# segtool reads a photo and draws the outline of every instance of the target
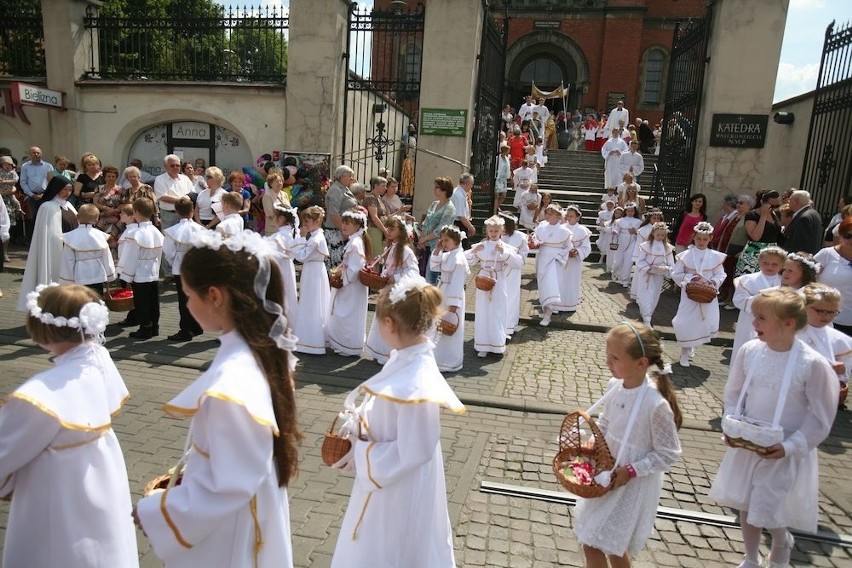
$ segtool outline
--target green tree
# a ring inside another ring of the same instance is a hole
[[[236,74],[245,80],[251,77],[263,77],[272,82],[282,81],[286,75],[288,56],[288,47],[287,40],[283,33],[266,19],[254,18],[247,18],[235,25],[230,36],[230,48],[233,53],[233,61],[229,65],[236,65]]]
[[[46,77],[44,49],[44,40],[41,11],[41,4],[39,0],[0,0],[0,50],[0,76],[25,77]]]

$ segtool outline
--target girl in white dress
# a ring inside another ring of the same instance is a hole
[[[822,284],[813,283],[806,285],[803,289],[807,311],[808,324],[799,334],[799,338],[825,358],[835,373],[840,383],[841,392],[848,388],[848,381],[852,367],[852,338],[831,326],[840,309],[842,301],[841,293],[837,290]]]
[[[381,371],[349,394],[344,405],[342,433],[353,443],[351,451],[332,467],[345,471],[354,471],[355,479],[331,564],[332,568],[363,568],[386,567],[429,568],[455,566],[441,445],[440,408],[445,407],[458,414],[466,410],[438,370],[427,333],[434,325],[440,309],[441,293],[415,273],[409,272],[399,282],[381,291],[376,306],[376,319],[385,342],[393,349],[390,359]],[[364,395],[362,402],[356,407],[357,397]]]
[[[295,324],[298,308],[298,294],[295,267],[293,261],[294,244],[297,238],[299,227],[298,211],[294,208],[287,209],[277,205],[273,210],[276,225],[279,229],[267,238],[271,241],[276,250],[275,260],[281,272],[285,314],[292,329]]]
[[[345,211],[341,216],[341,232],[348,240],[345,246],[341,263],[335,270],[339,270],[342,279],[343,287],[331,289],[330,312],[326,328],[328,344],[337,353],[344,356],[360,356],[365,344],[367,309],[369,289],[359,281],[359,272],[372,257],[371,243],[369,238],[363,238],[367,225],[367,214],[361,211]]]
[[[430,266],[432,270],[441,274],[439,287],[443,295],[442,307],[448,312],[443,317],[458,326],[454,334],[450,336],[442,335],[438,336],[434,353],[439,368],[442,372],[459,370],[463,367],[464,345],[465,315],[466,300],[465,295],[465,281],[469,271],[468,262],[461,247],[462,234],[456,226],[448,225],[441,230],[437,247],[430,257]]]
[[[669,229],[665,223],[659,222],[652,225],[650,233],[645,241],[637,246],[636,273],[634,280],[637,286],[637,303],[645,325],[650,327],[653,314],[656,309],[664,282],[674,266],[674,248],[667,240]]]
[[[540,308],[542,316],[540,325],[545,327],[549,325],[556,306],[562,303],[560,285],[560,278],[563,267],[567,261],[573,234],[566,225],[561,223],[562,217],[561,209],[556,204],[550,204],[545,211],[545,220],[540,223],[534,233],[535,240],[539,243],[539,248],[536,258],[536,276]]]
[[[510,339],[517,328],[520,316],[520,302],[521,280],[524,264],[529,253],[528,237],[524,232],[516,230],[517,222],[515,217],[505,212],[499,215],[504,218],[504,233],[500,239],[504,242],[515,248],[522,261],[520,268],[507,267],[506,277],[507,301],[507,311],[506,334]]]
[[[574,531],[583,548],[587,567],[606,567],[608,562],[612,567],[630,567],[630,559],[641,551],[652,532],[663,481],[663,475],[680,459],[681,451],[677,430],[681,427],[682,418],[670,377],[671,367],[663,363],[661,343],[653,330],[640,324],[623,323],[611,329],[606,338],[607,365],[613,376],[603,400],[604,409],[597,422],[613,455],[618,457],[617,467],[611,473],[610,491],[601,497],[590,499],[579,499],[575,510]]]
[[[691,282],[700,282],[711,285],[718,290],[726,276],[723,266],[726,254],[707,248],[712,237],[713,227],[709,222],[699,222],[695,227],[693,235],[693,244],[688,249],[677,255],[675,266],[672,272],[672,279],[682,290],[677,312],[672,323],[677,342],[681,348],[680,365],[688,368],[690,359],[694,357],[694,347],[710,342],[718,334],[719,324],[719,311],[718,298],[714,297],[710,303],[699,303],[688,298],[685,287]]]
[[[382,219],[387,231],[387,245],[382,255],[383,269],[381,275],[390,278],[389,285],[399,281],[403,276],[410,274],[419,275],[419,266],[404,219],[399,216],[389,216]],[[375,316],[371,324],[363,354],[363,358],[372,359],[383,366],[387,362],[391,349],[383,340],[378,327]]]
[[[634,248],[633,255],[633,265],[631,269],[634,275],[636,271],[636,265],[639,253],[639,246],[649,241],[650,234],[655,224],[664,222],[664,217],[662,211],[656,209],[645,212],[644,220],[637,231],[637,244]],[[636,299],[638,295],[638,279],[632,276],[630,282],[630,290],[629,294],[631,299]]]
[[[708,495],[721,505],[738,509],[746,556],[739,568],[788,567],[794,540],[787,527],[809,532],[817,531],[818,509],[818,460],[816,448],[828,435],[836,414],[839,388],[836,376],[822,356],[796,338],[796,333],[806,325],[807,317],[803,298],[790,288],[763,291],[751,302],[757,339],[743,345],[732,364],[724,393],[724,415],[778,424],[783,430],[783,441],[758,452],[736,447],[728,448]],[[762,528],[772,535],[772,545],[767,564],[761,564],[759,550]]]
[[[208,370],[164,406],[171,417],[191,417],[183,459],[182,483],[140,499],[134,517],[151,543],[152,549],[168,568],[195,568],[201,566],[233,566],[267,568],[292,567],[292,556],[287,485],[295,476],[298,464],[297,447],[301,437],[297,427],[293,375],[295,342],[283,313],[280,274],[273,259],[274,249],[262,235],[246,230],[223,241],[217,233],[200,233],[194,248],[185,253],[180,275],[189,299],[188,308],[206,332],[221,332],[220,346]]]
[[[611,238],[611,232],[605,229],[613,219],[613,214],[616,204],[612,201],[605,201],[602,205],[597,218],[596,225],[598,228],[598,237],[596,241],[596,245],[600,253],[600,264],[607,265],[607,257],[610,253],[609,246]]]
[[[601,232],[605,237],[608,244],[605,268],[605,273],[613,274],[616,265],[615,263],[618,245],[617,228],[616,221],[624,217],[624,209],[620,206],[615,206],[612,215],[610,222],[606,222]],[[617,248],[613,250],[613,242]]]
[[[505,222],[503,218],[495,215],[485,221],[487,240],[479,243],[465,253],[469,266],[480,265],[482,274],[489,276],[496,281],[492,289],[488,291],[477,289],[475,299],[475,315],[474,344],[478,357],[484,357],[489,353],[501,354],[505,352],[508,296],[507,287],[507,272],[512,269],[520,270],[523,260],[513,246],[504,243],[501,239]]]
[[[758,256],[759,271],[751,274],[744,274],[734,279],[735,291],[732,300],[733,304],[739,309],[739,313],[735,329],[735,334],[730,361],[734,361],[737,353],[744,343],[756,337],[752,324],[753,320],[751,309],[751,302],[761,291],[778,287],[782,280],[781,272],[786,260],[786,251],[776,246],[771,246],[763,249]]]
[[[582,301],[582,281],[583,261],[591,252],[590,231],[583,225],[579,223],[581,212],[577,205],[569,204],[564,211],[565,226],[572,234],[566,263],[563,265],[559,280],[560,302],[554,306],[555,311],[572,313],[576,311]]]
[[[101,346],[110,311],[93,291],[82,285],[40,285],[25,297],[27,332],[33,341],[55,356],[52,367],[33,376],[11,393],[0,411],[0,497],[11,501],[3,551],[3,565],[39,568],[58,566],[74,568],[138,567],[135,531],[130,516],[132,507],[125,463],[118,440],[112,428],[112,416],[119,412],[128,395],[126,387],[107,350]]]
[[[298,311],[299,316],[292,328],[298,342],[295,351],[301,353],[324,355],[326,348],[326,325],[330,303],[330,287],[325,262],[329,255],[329,250],[322,227],[324,215],[323,209],[317,206],[311,206],[303,211],[299,237],[293,241],[294,260],[302,262]]]
[[[633,253],[638,237],[638,229],[642,221],[636,217],[637,208],[634,203],[627,203],[624,208],[624,217],[613,222],[614,228],[613,240],[618,243],[618,248],[615,252],[612,279],[628,288],[633,262]]]

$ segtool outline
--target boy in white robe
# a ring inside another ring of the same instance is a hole
[[[124,225],[125,229],[120,235],[117,243],[116,252],[117,257],[116,264],[116,274],[119,275],[123,272],[122,265],[122,259],[126,258],[126,254],[129,239],[138,226],[133,216],[133,209],[132,204],[127,203],[119,206],[119,213],[120,223]],[[120,321],[117,325],[124,327],[137,326],[139,323],[137,318],[135,309],[131,309],[127,314],[124,320]],[[119,284],[126,286],[125,282],[120,280]]]
[[[487,240],[480,242],[465,254],[470,266],[481,265],[480,274],[493,278],[495,282],[491,290],[486,291],[478,288],[475,297],[475,310],[474,347],[479,357],[483,358],[489,353],[501,354],[505,352],[508,296],[506,273],[511,269],[521,269],[523,261],[515,248],[500,241],[503,231],[504,219],[498,216],[493,216],[485,221]]]
[[[451,336],[441,334],[437,337],[434,355],[439,369],[443,372],[453,372],[461,370],[463,365],[464,351],[465,309],[466,304],[465,283],[469,268],[464,252],[461,247],[462,234],[454,225],[442,228],[438,244],[430,257],[430,268],[436,272],[440,272],[439,288],[443,295],[443,306],[447,312],[441,317],[458,326],[456,330]]]
[[[153,201],[146,198],[139,198],[133,201],[134,217],[138,226],[127,238],[120,263],[121,270],[118,277],[131,284],[134,296],[134,312],[140,326],[138,330],[129,334],[133,339],[146,340],[158,335],[160,314],[158,281],[164,236],[150,221],[155,212]]]
[[[349,394],[344,404],[345,423],[342,430],[352,443],[351,451],[332,467],[345,471],[354,471],[355,479],[331,564],[332,568],[370,568],[383,567],[430,568],[455,566],[441,443],[440,408],[445,407],[458,414],[466,410],[439,371],[433,355],[433,345],[426,336],[439,314],[441,294],[417,274],[408,274],[397,283],[382,290],[377,302],[376,314],[384,341],[394,350],[381,371]],[[365,397],[360,405],[355,404],[359,396]]]
[[[536,258],[536,276],[540,307],[542,316],[540,326],[548,326],[557,305],[561,304],[560,279],[560,272],[567,260],[571,244],[571,238],[573,234],[564,224],[560,223],[562,216],[561,209],[555,205],[548,205],[545,211],[545,221],[539,224],[535,230],[534,236],[539,245],[539,249]]]
[[[582,278],[583,262],[591,252],[590,231],[583,225],[579,223],[581,212],[577,205],[571,204],[565,207],[564,215],[567,222],[563,224],[572,234],[570,239],[571,243],[566,261],[562,268],[559,281],[560,301],[553,306],[556,311],[572,313],[576,311],[582,301]]]
[[[596,241],[596,245],[600,253],[600,264],[607,265],[607,257],[610,253],[609,246],[612,233],[607,228],[613,217],[613,213],[616,206],[616,202],[611,200],[607,200],[602,203],[602,208],[598,213],[596,224],[598,228],[598,237]]]
[[[27,330],[34,342],[54,354],[53,366],[27,380],[10,395],[0,411],[0,497],[11,499],[2,564],[8,567],[47,568],[138,567],[138,557],[135,532],[131,520],[131,497],[122,450],[112,427],[112,417],[119,413],[128,395],[127,389],[107,350],[97,343],[108,322],[109,312],[93,291],[78,285],[58,286],[54,284],[28,294],[26,303],[28,312]]]
[[[184,256],[192,246],[193,239],[197,233],[206,231],[205,227],[193,221],[192,217],[194,208],[191,200],[185,196],[181,196],[175,203],[175,211],[180,218],[178,223],[164,230],[163,252],[166,262],[170,265],[176,287],[178,299],[179,321],[179,331],[167,338],[171,341],[191,341],[194,337],[204,332],[187,308],[188,299],[183,287],[180,275],[181,264]]]
[[[90,288],[102,297],[104,292],[104,282],[115,280],[116,276],[114,262],[109,247],[106,233],[95,227],[99,214],[97,207],[89,203],[80,207],[77,215],[80,226],[62,235],[63,245],[63,253],[60,271],[60,283],[66,284],[73,283],[83,285]]]
[[[723,266],[726,254],[707,248],[712,237],[713,227],[709,222],[700,222],[695,227],[693,237],[693,245],[678,255],[672,274],[673,281],[682,288],[680,301],[677,312],[672,322],[677,342],[681,348],[680,365],[687,368],[694,353],[694,347],[710,342],[718,334],[719,324],[719,312],[718,297],[714,297],[710,303],[701,303],[694,301],[687,296],[686,287],[691,282],[701,282],[712,285],[718,290],[726,276]]]
[[[229,192],[222,196],[221,202],[223,215],[222,221],[216,225],[215,230],[225,238],[238,234],[244,229],[244,221],[240,213],[243,203],[243,199],[241,194],[234,192]]]

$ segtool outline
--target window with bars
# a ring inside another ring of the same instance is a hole
[[[646,52],[644,65],[643,88],[643,95],[642,99],[644,104],[648,104],[657,105],[661,103],[662,95],[663,76],[664,72],[666,55],[661,49],[656,49],[652,48]]]

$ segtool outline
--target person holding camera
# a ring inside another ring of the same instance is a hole
[[[746,214],[744,224],[749,239],[747,244],[740,255],[736,268],[735,275],[750,274],[759,270],[758,257],[760,251],[769,246],[777,244],[781,233],[781,225],[776,210],[781,205],[781,197],[778,191],[773,190],[757,192],[757,206]]]

